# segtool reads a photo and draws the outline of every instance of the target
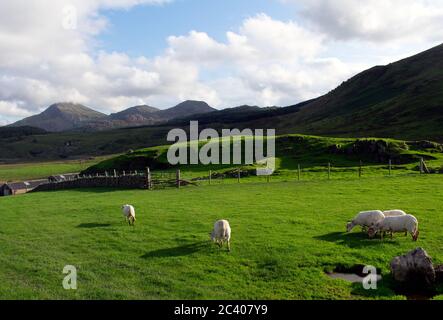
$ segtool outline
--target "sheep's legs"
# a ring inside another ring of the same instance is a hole
[[[416,230],[412,235],[413,241],[417,241],[420,233],[419,234],[419,230]]]
[[[230,242],[231,241],[227,241],[228,249],[228,251],[231,251]]]

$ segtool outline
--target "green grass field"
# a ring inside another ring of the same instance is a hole
[[[52,175],[71,173],[76,173],[86,169],[88,167],[96,164],[108,158],[109,157],[99,157],[87,160],[73,160],[32,163],[10,164],[0,164],[0,182],[15,181],[29,180],[33,179],[46,178]]]
[[[419,246],[425,248],[437,263],[443,263],[443,214],[443,177],[439,175],[354,178],[315,181],[231,184],[148,191],[80,190],[27,194],[22,196],[1,198],[2,220],[0,227],[0,299],[405,299],[393,291],[388,269],[390,260]],[[393,240],[369,240],[357,230],[350,234],[344,234],[346,222],[360,210],[401,208],[417,216],[420,222],[421,236],[417,244],[402,235],[396,235]],[[384,278],[377,291],[365,291],[359,285],[329,278],[324,272],[338,265],[370,264],[382,269]],[[222,218],[229,219],[232,227],[232,252],[221,250],[208,240],[214,221]],[[75,265],[78,271],[78,291],[66,291],[62,287],[64,265]],[[137,210],[137,225],[133,228],[124,223],[119,206],[127,203],[133,204]]]

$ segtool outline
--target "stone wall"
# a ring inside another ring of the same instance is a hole
[[[111,176],[107,177],[103,176],[97,177],[82,177],[74,180],[50,183],[43,184],[32,190],[32,192],[47,191],[70,189],[87,188],[108,188],[131,189],[146,189],[146,177],[141,175],[127,175],[125,176],[119,176],[115,177]]]

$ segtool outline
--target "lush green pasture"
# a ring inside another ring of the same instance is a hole
[[[295,299],[402,299],[391,290],[391,280],[387,274],[390,260],[395,256],[420,246],[426,249],[436,263],[443,263],[443,176],[439,175],[407,176],[292,182],[230,184],[149,191],[76,190],[51,193],[37,193],[14,197],[0,198],[2,221],[0,227],[0,298],[5,299]],[[422,235],[417,244],[399,234],[392,240],[369,240],[357,230],[350,234],[343,233],[346,222],[360,210],[400,208],[418,216]],[[377,291],[363,291],[359,285],[329,278],[324,271],[339,265],[370,264],[383,269],[384,279]],[[208,234],[215,220],[221,218],[229,219],[232,227],[232,252],[221,250],[210,242]],[[64,265],[75,265],[78,270],[78,291],[66,291],[62,287]],[[127,203],[133,204],[137,210],[137,225],[133,228],[124,223],[119,206]]]
[[[10,164],[6,164],[0,165],[0,182],[29,180],[33,179],[46,178],[52,175],[68,173],[74,173],[82,171],[88,167],[106,159],[108,157],[99,157],[87,160],[73,160],[32,163]]]

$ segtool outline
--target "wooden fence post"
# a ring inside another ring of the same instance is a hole
[[[300,181],[301,175],[301,167],[299,163],[298,165],[298,181]]]
[[[148,166],[146,169],[146,185],[149,191],[150,190],[152,189],[152,179],[150,169]]]
[[[117,172],[114,168],[114,177],[117,177]]]
[[[212,181],[212,170],[209,170],[209,185],[211,185]]]
[[[389,176],[391,176],[392,170],[392,161],[390,158],[389,163]]]
[[[239,167],[237,171],[238,179],[238,183],[240,183],[241,175],[241,171]]]
[[[423,163],[424,161],[422,156],[420,159],[420,174],[423,174],[424,172]]]
[[[181,174],[180,169],[177,169],[176,174],[176,180],[177,188],[180,188],[181,186]]]

